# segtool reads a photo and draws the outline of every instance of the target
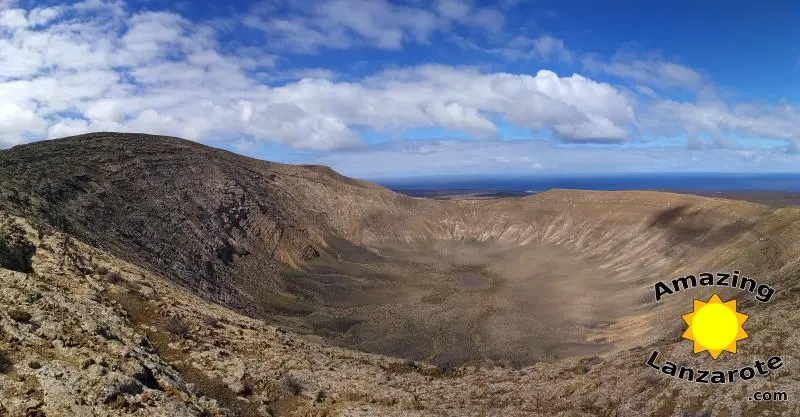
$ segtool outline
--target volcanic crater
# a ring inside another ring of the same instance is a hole
[[[359,350],[451,366],[492,360],[518,366],[566,357],[599,355],[643,345],[672,333],[680,323],[660,326],[659,315],[684,307],[668,300],[655,304],[651,286],[656,281],[730,265],[751,271],[784,257],[780,242],[757,240],[765,234],[759,219],[777,215],[759,204],[657,192],[605,192],[553,190],[522,198],[486,200],[436,200],[406,196],[367,182],[347,178],[326,167],[285,165],[252,159],[176,138],[135,134],[97,133],[12,148],[0,154],[0,209],[66,233],[167,278],[207,300],[290,329],[311,340]]]

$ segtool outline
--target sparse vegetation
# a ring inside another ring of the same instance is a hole
[[[104,277],[106,281],[115,285],[118,285],[123,282],[123,279],[120,273],[116,271],[109,271],[104,274]]]
[[[321,390],[317,392],[315,399],[316,402],[323,402],[327,396],[326,392],[322,390]]]
[[[215,328],[221,328],[220,322],[218,318],[214,316],[210,315],[204,315],[202,318],[203,323],[204,323],[210,327]]]
[[[16,309],[8,311],[8,314],[11,319],[17,322],[27,322],[31,320],[32,316],[28,313],[22,310]]]
[[[13,365],[13,363],[10,358],[5,351],[1,350],[0,351],[0,374],[4,374],[10,371]]]
[[[124,396],[120,394],[119,393],[116,397],[115,402],[115,408],[119,409],[123,409],[128,407],[128,403]]]
[[[288,393],[294,395],[298,395],[303,392],[303,387],[301,381],[297,378],[291,375],[284,375],[281,381],[281,387]]]
[[[179,317],[172,316],[168,317],[161,321],[160,325],[161,329],[171,334],[178,336],[182,338],[188,338],[190,333],[190,329],[188,325]]]
[[[14,229],[11,234],[0,235],[0,267],[18,272],[29,273],[33,272],[32,263],[32,258],[36,251],[36,246],[29,242],[24,236],[24,231],[18,229]]]
[[[118,339],[108,327],[104,325],[98,325],[96,329],[95,328],[95,333],[100,336],[107,340],[118,340]]]
[[[183,397],[183,393],[181,390],[174,386],[168,386],[164,388],[164,391],[167,395],[177,399],[182,399]]]

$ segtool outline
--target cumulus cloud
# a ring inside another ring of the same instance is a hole
[[[0,26],[9,29],[15,29],[39,26],[47,23],[57,18],[63,11],[63,7],[48,7],[38,8],[28,11],[21,9],[8,7],[0,12]]]
[[[499,116],[518,125],[534,129],[550,128],[570,140],[622,140],[628,135],[624,128],[633,122],[633,107],[629,97],[607,84],[599,83],[577,75],[562,78],[550,71],[543,70],[534,75],[499,73],[486,74],[473,69],[431,65],[387,71],[369,78],[362,84],[337,84],[326,82],[301,82],[304,94],[319,97],[322,108],[339,112],[342,118],[353,124],[366,124],[375,129],[396,129],[420,127],[439,127],[472,133],[479,137],[491,137],[497,132],[493,116]],[[300,93],[292,93],[295,98]]]
[[[787,141],[789,151],[800,141],[800,121],[797,106],[787,103],[779,105],[753,104],[728,104],[717,97],[716,89],[700,71],[681,64],[664,59],[660,54],[652,52],[637,53],[631,45],[615,53],[609,60],[594,54],[586,54],[581,59],[583,67],[591,73],[608,75],[634,82],[633,88],[641,99],[635,110],[637,119],[636,130],[640,133],[649,131],[659,136],[671,136],[686,135],[689,148],[701,148],[707,146],[698,138],[700,134],[709,135],[715,147],[734,147],[738,144],[727,136],[734,135],[742,137],[779,139]],[[555,39],[543,39],[541,50],[555,52],[562,51],[569,56],[576,56],[562,41]],[[678,101],[670,98],[664,92],[672,89],[681,89],[695,93],[697,99],[693,101]],[[568,129],[577,129],[579,125],[570,125]],[[611,131],[615,130],[617,126],[608,126]],[[579,136],[590,137],[585,134]]]

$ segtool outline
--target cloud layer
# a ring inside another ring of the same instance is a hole
[[[535,132],[546,130],[563,143],[636,143],[650,137],[686,136],[692,146],[740,147],[748,138],[783,140],[794,150],[800,135],[798,107],[789,103],[761,104],[736,103],[719,99],[707,74],[656,55],[624,51],[610,57],[572,52],[562,40],[547,34],[531,38],[506,31],[506,9],[482,7],[473,2],[439,0],[424,8],[420,2],[323,0],[310,7],[302,2],[264,2],[237,20],[198,22],[171,11],[134,11],[120,1],[89,0],[78,3],[23,9],[6,2],[0,9],[0,146],[9,146],[27,141],[103,130],[144,132],[174,135],[197,140],[253,144],[263,142],[281,143],[297,149],[333,150],[358,146],[364,132],[389,134],[422,128],[445,129],[488,141],[501,139],[506,123]],[[528,59],[571,65],[584,74],[560,74],[543,68],[527,73],[488,72],[478,68],[438,64],[420,64],[378,69],[371,76],[343,81],[334,68],[292,68],[290,56],[359,48],[397,52],[410,45],[425,46],[450,34],[462,35],[476,31],[503,40],[502,48],[459,42],[452,44],[511,60]],[[264,36],[258,47],[219,40],[238,29]],[[681,100],[670,92],[683,91]],[[702,145],[700,137],[713,139]]]
[[[559,137],[571,141],[623,141],[628,135],[627,127],[634,121],[632,99],[613,87],[578,75],[562,77],[544,69],[535,74],[486,74],[470,68],[429,65],[381,72],[359,82],[337,82],[322,78],[306,78],[274,88],[258,79],[257,70],[268,73],[273,63],[272,56],[252,49],[223,53],[211,26],[196,25],[173,13],[151,12],[128,14],[120,3],[82,3],[69,7],[4,10],[0,16],[3,37],[0,46],[0,98],[3,102],[0,129],[6,144],[19,143],[27,137],[57,137],[89,131],[114,130],[155,132],[198,139],[244,137],[283,143],[299,148],[332,149],[350,146],[359,142],[356,127],[379,131],[431,127],[466,132],[482,139],[497,136],[496,116],[531,129],[551,128]],[[377,25],[387,12],[412,17],[417,12],[392,10],[379,1],[361,11],[365,16],[342,13],[347,5],[335,0],[315,11],[313,27],[320,27],[384,47],[398,47],[407,35],[421,39],[429,35],[428,30],[397,21],[395,28]],[[444,1],[438,3],[438,21],[485,24],[480,11]],[[336,39],[335,33],[324,33],[324,39]]]

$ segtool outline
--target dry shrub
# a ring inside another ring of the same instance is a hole
[[[174,317],[168,317],[162,320],[160,324],[161,329],[171,334],[178,336],[182,338],[188,338],[190,331],[189,327],[181,318],[172,316]]]
[[[215,328],[221,328],[220,321],[217,317],[210,315],[203,315],[202,320],[204,323],[210,327]]]
[[[4,374],[10,371],[13,365],[13,363],[5,351],[0,350],[0,374]]]
[[[288,393],[295,395],[299,395],[303,391],[303,387],[301,381],[297,378],[291,375],[284,375],[281,381],[281,385],[284,390]]]
[[[119,285],[123,280],[123,279],[120,273],[115,271],[110,271],[112,272],[107,272],[104,276],[106,280],[107,281],[115,285]]]

